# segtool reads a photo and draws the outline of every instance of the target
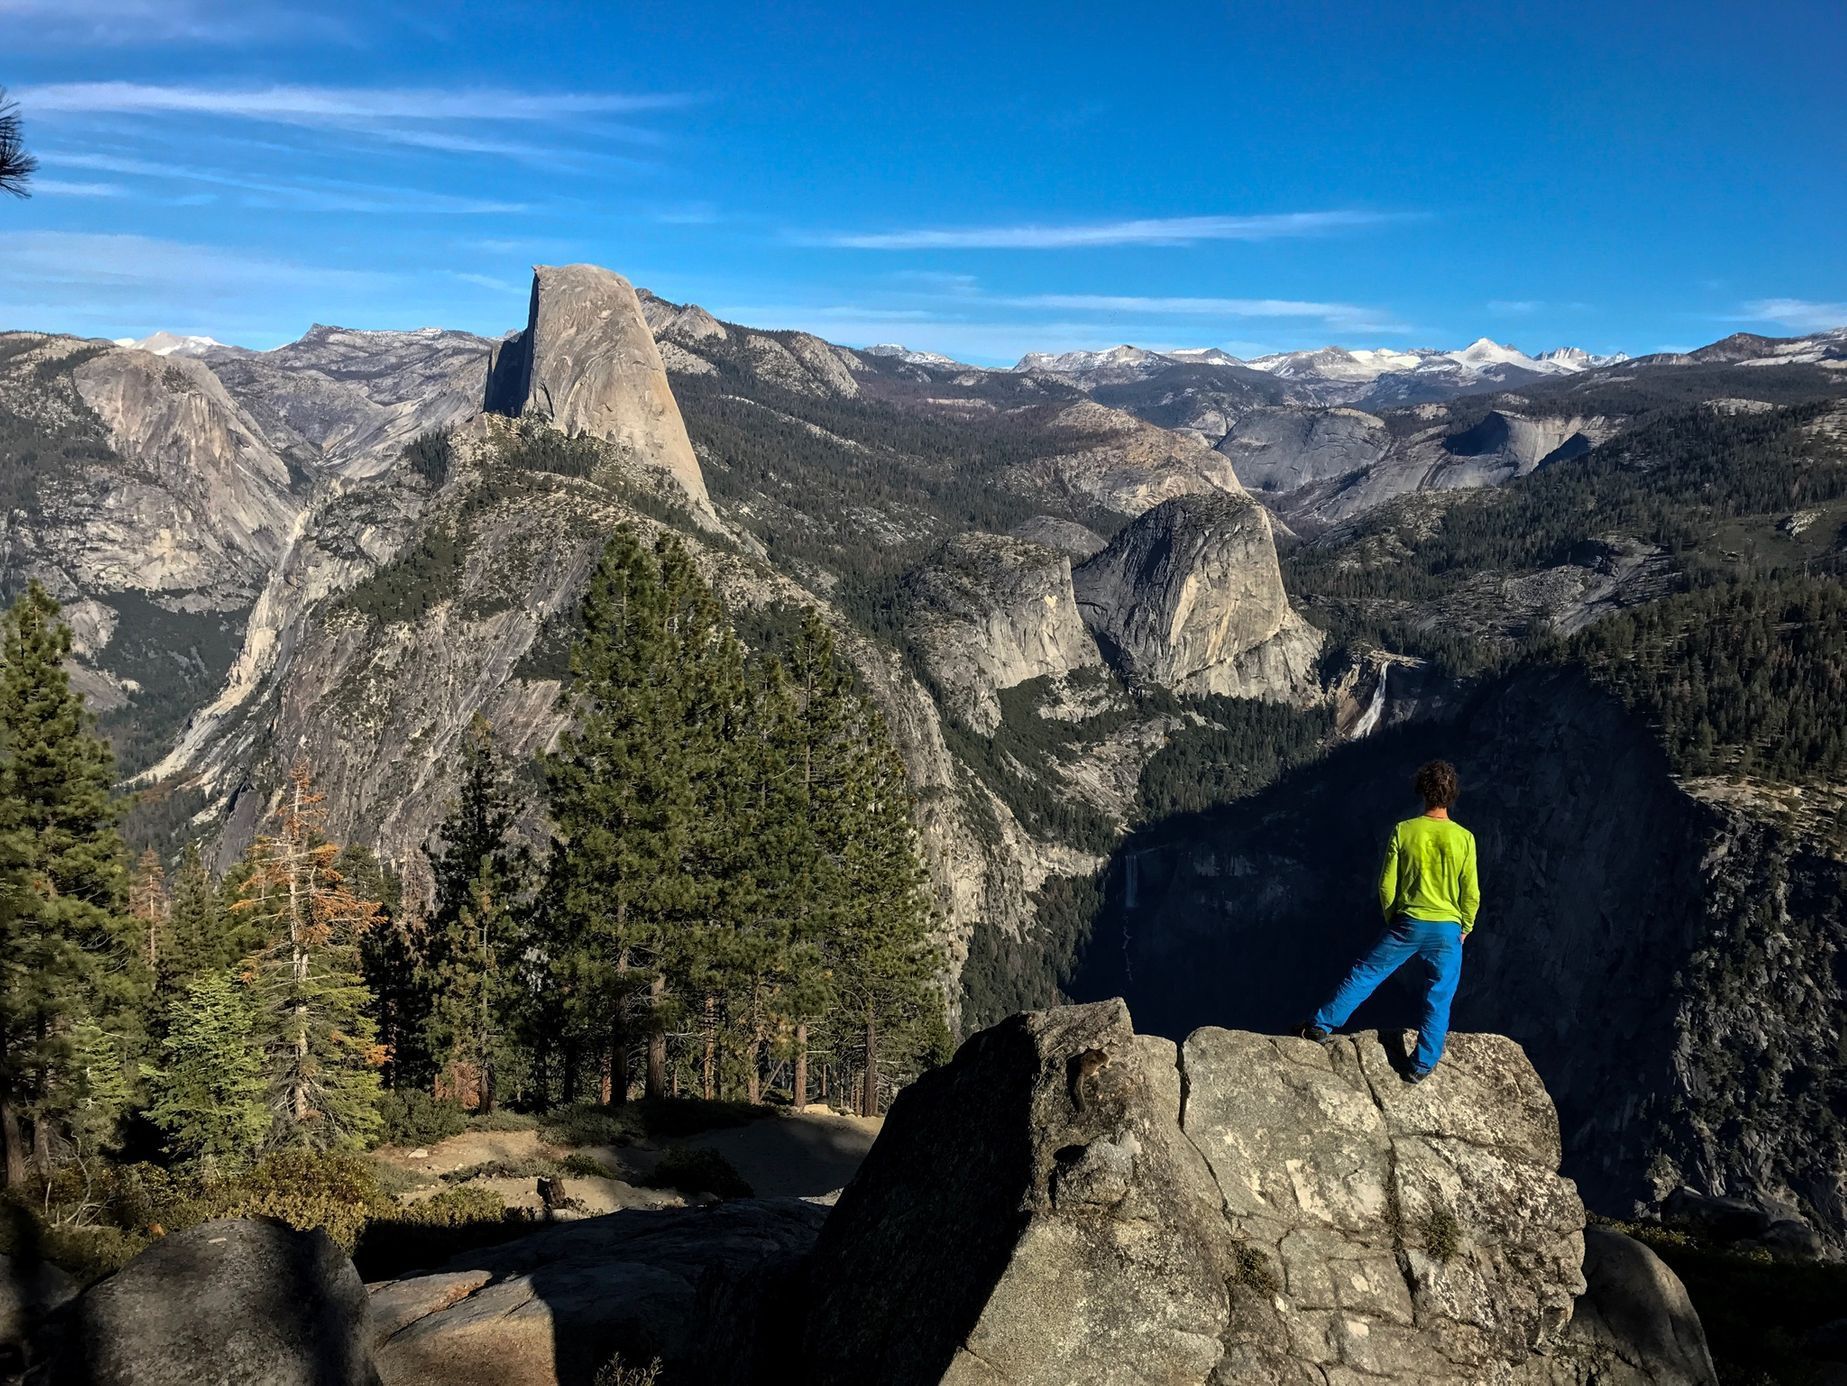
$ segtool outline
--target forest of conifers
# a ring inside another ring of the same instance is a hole
[[[426,849],[420,901],[370,851],[330,840],[312,765],[290,766],[259,837],[220,878],[197,841],[172,862],[125,851],[111,758],[64,669],[72,638],[50,596],[33,583],[0,625],[0,1127],[12,1216],[42,1223],[35,1236],[174,1223],[232,1209],[292,1212],[366,1177],[352,1153],[467,1111],[617,1108],[632,1097],[821,1100],[873,1115],[899,1083],[944,1052],[948,1038],[933,915],[903,770],[881,718],[856,687],[815,614],[795,623],[783,648],[748,654],[677,540],[645,545],[624,529],[608,545],[585,591],[564,694],[571,725],[528,777],[512,774],[484,721],[469,730],[454,804]],[[513,786],[537,779],[530,803]]]

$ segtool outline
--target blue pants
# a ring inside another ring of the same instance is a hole
[[[1419,1073],[1431,1070],[1441,1058],[1447,1036],[1450,1008],[1459,983],[1463,948],[1460,922],[1422,921],[1402,915],[1391,923],[1366,955],[1357,961],[1332,998],[1315,1014],[1312,1024],[1331,1032],[1346,1023],[1356,1009],[1398,968],[1413,958],[1425,985],[1424,1003],[1412,1065]]]

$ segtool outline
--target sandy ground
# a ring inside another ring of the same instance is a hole
[[[834,1192],[847,1184],[878,1133],[881,1121],[844,1115],[813,1105],[800,1112],[780,1112],[740,1126],[708,1131],[679,1142],[667,1141],[625,1146],[558,1147],[542,1141],[537,1131],[470,1131],[419,1149],[382,1148],[376,1159],[418,1179],[418,1185],[401,1196],[410,1203],[456,1186],[439,1180],[441,1174],[489,1162],[559,1159],[575,1151],[605,1163],[618,1177],[565,1176],[568,1195],[596,1214],[627,1208],[682,1206],[687,1200],[676,1192],[639,1186],[669,1144],[713,1149],[725,1157],[760,1197],[814,1197]],[[467,1184],[493,1190],[510,1207],[538,1208],[535,1178],[470,1179]]]

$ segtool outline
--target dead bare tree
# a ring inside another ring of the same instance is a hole
[[[8,100],[4,88],[0,86],[0,191],[22,198],[30,195],[27,184],[38,167],[38,160],[25,150],[20,116],[17,103]]]

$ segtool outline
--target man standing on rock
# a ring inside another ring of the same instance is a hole
[[[1412,783],[1426,804],[1424,815],[1398,823],[1386,851],[1378,891],[1387,927],[1368,953],[1356,962],[1333,996],[1298,1033],[1322,1043],[1397,969],[1414,958],[1426,988],[1417,1045],[1403,1078],[1412,1084],[1423,1080],[1438,1064],[1447,1036],[1450,1009],[1460,978],[1463,942],[1472,930],[1480,901],[1474,835],[1451,819],[1448,812],[1460,792],[1456,769],[1446,761],[1431,761],[1418,770]]]

